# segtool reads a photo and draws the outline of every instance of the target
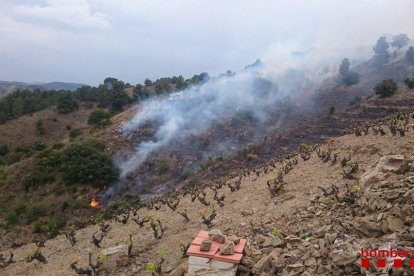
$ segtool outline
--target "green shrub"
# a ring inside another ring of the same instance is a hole
[[[382,98],[389,97],[393,95],[397,92],[398,88],[398,84],[392,79],[387,79],[389,80],[384,80],[376,85],[374,88],[376,94],[378,95]]]
[[[35,233],[46,233],[49,238],[55,237],[58,233],[61,228],[65,225],[64,221],[56,218],[49,218],[48,220],[44,221],[36,221],[32,226],[32,232]]]
[[[9,149],[8,145],[4,144],[0,145],[0,156],[5,156],[9,153]]]
[[[83,134],[82,130],[78,128],[73,128],[75,129],[71,129],[69,133],[69,137],[71,138],[75,138]]]
[[[37,151],[41,151],[45,149],[46,147],[46,146],[43,142],[39,141],[38,141],[34,143],[34,149]]]
[[[62,160],[61,169],[63,175],[63,179],[66,184],[83,184],[102,185],[106,185],[116,180],[119,174],[118,170],[114,165],[111,159],[108,155],[89,146],[81,145],[72,145],[63,152],[61,160]]]
[[[28,191],[31,187],[36,188],[41,185],[50,182],[54,180],[54,177],[52,173],[52,169],[42,166],[35,166],[31,173],[23,177],[22,183],[26,191]]]
[[[42,229],[43,223],[40,221],[36,221],[32,226],[32,232],[35,233],[42,233]]]
[[[101,141],[97,140],[89,140],[87,141],[86,141],[84,145],[91,147],[98,150],[99,151],[105,151],[106,147],[105,143]]]
[[[38,219],[40,217],[44,215],[45,215],[45,211],[42,208],[41,204],[37,203],[32,203],[34,204],[30,204],[26,205],[25,212],[24,214],[29,223],[34,221]]]
[[[88,124],[93,126],[96,127],[104,127],[109,124],[110,124],[110,114],[104,110],[102,109],[95,109],[90,115],[88,120]]]
[[[13,177],[14,176],[10,175],[5,166],[0,165],[0,186],[6,186],[10,184],[13,178]]]
[[[74,110],[78,109],[79,106],[77,102],[74,98],[71,92],[65,92],[61,94],[60,94],[58,98],[57,107],[59,113],[69,113],[74,111]]]
[[[6,219],[7,225],[11,225],[17,222],[18,218],[18,216],[17,212],[13,210],[8,213],[7,212]]]
[[[36,133],[40,136],[45,135],[46,133],[46,129],[44,127],[43,121],[44,120],[40,119],[36,121]]]
[[[146,268],[145,268],[147,272],[152,273],[157,273],[157,266],[154,262],[150,262],[146,264]]]
[[[358,73],[350,71],[345,75],[343,77],[343,82],[348,86],[353,85],[358,83],[360,79],[360,75]]]
[[[404,82],[407,86],[409,89],[414,89],[414,77],[413,79],[407,78],[404,80]]]
[[[57,235],[58,234],[58,230],[63,227],[65,223],[62,221],[55,218],[50,218],[45,224],[45,230],[46,232],[49,237],[53,237]]]
[[[63,143],[62,143],[56,143],[51,147],[54,149],[58,149],[56,150],[61,149],[65,146]]]

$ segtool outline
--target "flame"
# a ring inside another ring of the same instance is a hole
[[[90,204],[90,206],[95,208],[99,208],[101,205],[100,201],[95,198],[93,198]]]

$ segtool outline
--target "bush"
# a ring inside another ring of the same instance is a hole
[[[32,232],[35,233],[42,233],[42,229],[43,223],[40,221],[38,221],[34,223],[32,227]]]
[[[333,115],[335,112],[335,107],[333,106],[331,106],[328,111],[328,115]]]
[[[38,166],[37,164],[30,174],[23,177],[22,183],[26,191],[28,191],[31,187],[35,188],[43,184],[53,181],[54,179],[51,168],[49,168],[42,166]]]
[[[79,106],[77,102],[73,97],[71,92],[65,92],[61,94],[60,94],[58,98],[57,104],[57,108],[59,113],[68,113],[72,112],[77,109],[78,109]]]
[[[33,224],[32,228],[32,232],[35,233],[46,233],[49,238],[51,238],[57,235],[60,228],[61,228],[65,225],[64,221],[54,218],[50,218],[46,221],[38,221]]]
[[[56,143],[51,147],[54,149],[62,149],[65,145],[62,143]]]
[[[36,125],[36,133],[40,136],[45,135],[46,133],[46,131],[43,124],[43,120],[42,119],[38,119],[40,120],[37,120]]]
[[[98,150],[89,146],[81,145],[72,145],[64,151],[61,159],[62,161],[62,165],[61,170],[63,174],[63,179],[66,184],[83,184],[102,185],[106,185],[116,180],[119,174],[118,170],[114,165],[110,157]]]
[[[75,138],[83,134],[82,130],[77,128],[73,128],[75,129],[71,129],[69,133],[69,137],[71,138]]]
[[[45,215],[45,211],[43,210],[41,205],[38,203],[32,203],[34,204],[30,204],[26,205],[25,212],[24,214],[28,222],[32,222],[36,220],[41,216]]]
[[[43,184],[53,181],[58,173],[61,173],[64,183],[69,184],[80,184],[105,185],[116,180],[119,174],[118,170],[114,165],[111,158],[104,151],[106,145],[95,141],[95,145],[91,141],[86,144],[81,145],[77,144],[72,145],[62,151],[48,149],[42,152],[37,156],[36,163],[32,171],[23,178],[22,183],[27,191],[32,187],[37,187]]]
[[[398,89],[398,84],[392,79],[387,79],[389,80],[384,80],[376,85],[374,88],[376,94],[380,96],[381,98],[393,96],[391,95],[395,94]]]
[[[8,226],[9,225],[16,223],[18,219],[18,215],[16,211],[12,210],[14,211],[10,211],[6,216],[6,220]]]
[[[93,126],[96,127],[103,127],[109,124],[110,124],[110,114],[104,110],[102,109],[95,109],[90,115],[88,120],[88,124]]]
[[[407,50],[406,57],[407,61],[411,62],[409,63],[414,63],[414,47],[412,46]]]
[[[404,82],[407,86],[409,89],[414,89],[414,78],[412,79],[408,78],[404,80]]]
[[[65,225],[65,223],[55,218],[50,218],[45,224],[46,232],[48,236],[49,237],[53,237],[57,235],[58,234],[58,230]]]
[[[37,151],[41,151],[45,149],[46,147],[46,146],[43,142],[39,141],[38,141],[34,143],[34,149]]]
[[[348,86],[353,85],[358,83],[360,79],[360,75],[358,73],[350,71],[345,75],[343,77],[343,82]]]
[[[9,153],[9,149],[8,145],[4,144],[0,145],[0,156],[5,156]]]
[[[97,140],[89,140],[83,145],[91,147],[98,150],[99,151],[105,151],[106,147],[105,143],[101,141]]]

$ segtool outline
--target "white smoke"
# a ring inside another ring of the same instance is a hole
[[[265,95],[257,95],[257,81],[260,75],[260,73],[253,69],[251,70],[245,70],[239,73],[229,76],[223,76],[211,79],[200,85],[193,86],[183,91],[172,94],[165,98],[157,98],[147,101],[142,104],[134,118],[127,123],[123,128],[125,135],[135,131],[144,124],[149,121],[158,123],[158,128],[152,140],[141,143],[136,148],[136,152],[127,160],[120,165],[121,169],[121,177],[125,176],[130,172],[142,164],[150,154],[159,150],[163,147],[168,145],[172,140],[179,140],[192,135],[197,135],[206,131],[214,122],[223,118],[227,118],[238,111],[251,111],[260,120],[265,120],[266,114],[262,108],[266,107],[275,102],[275,100],[281,97],[281,93],[274,89]]]
[[[134,153],[125,160],[120,160],[121,176],[123,178],[140,166],[152,154],[158,152],[172,144],[173,141],[181,141],[187,137],[200,135],[207,131],[214,123],[226,118],[231,119],[236,112],[250,112],[258,122],[265,122],[271,111],[277,110],[281,102],[288,98],[294,102],[305,90],[309,90],[313,84],[333,75],[337,74],[338,66],[342,58],[352,56],[339,56],[335,51],[327,51],[324,55],[320,50],[288,44],[274,44],[263,57],[265,64],[259,63],[249,66],[237,73],[212,78],[200,85],[193,86],[180,92],[142,102],[135,117],[123,126],[123,133],[127,138],[148,122],[153,122],[156,127],[155,135],[150,140],[139,143],[136,147]],[[223,146],[216,143],[217,148]]]

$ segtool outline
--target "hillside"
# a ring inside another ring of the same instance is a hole
[[[131,87],[113,78],[108,78],[97,88],[86,87],[71,94],[66,92],[39,111],[17,116],[11,107],[9,120],[0,125],[0,206],[1,210],[0,265],[6,275],[73,275],[72,262],[84,266],[89,252],[101,262],[100,275],[144,275],[148,262],[173,275],[182,275],[183,271],[172,269],[187,266],[180,252],[200,229],[211,227],[249,239],[241,271],[247,272],[289,275],[301,274],[344,275],[361,273],[358,252],[359,248],[381,246],[386,239],[403,247],[411,238],[411,220],[401,216],[398,212],[409,212],[412,202],[409,196],[411,187],[414,92],[401,81],[413,71],[403,60],[370,70],[361,71],[361,80],[358,84],[346,86],[335,76],[305,89],[291,97],[281,97],[277,86],[248,72],[244,76],[226,75],[209,80],[213,85],[207,92],[216,89],[215,83],[230,85],[252,80],[256,99],[253,105],[243,110],[244,98],[230,98],[229,115],[212,120],[204,130],[181,136],[148,155],[144,161],[122,176],[125,161],[135,154],[142,142],[163,140],[156,130],[164,124],[162,120],[147,120],[144,124],[127,128],[144,114],[149,105],[161,111],[160,102],[169,109],[173,103],[187,111],[200,104],[190,93],[201,93],[206,78],[196,77],[193,85],[188,79],[187,91],[159,90],[147,99],[149,88],[157,90],[157,85]],[[130,247],[129,256],[121,258],[115,272],[104,272],[115,268],[106,263],[100,252],[126,242]],[[380,80],[377,74],[397,79],[395,94],[385,97],[373,94],[373,88]],[[266,120],[259,120],[250,107],[266,112]],[[193,113],[186,128],[196,127],[197,114]],[[201,101],[201,106],[216,99],[206,92],[206,102]],[[190,106],[179,102],[189,94]],[[164,79],[170,89],[172,78]],[[14,256],[7,262],[10,249]],[[100,117],[91,120],[96,111]],[[178,118],[183,115],[173,109]],[[385,200],[378,191],[387,194]],[[169,112],[163,115],[174,119]],[[223,100],[217,106],[222,109]]]
[[[117,217],[119,221],[107,221],[111,228],[100,244],[103,249],[122,244],[132,234],[133,248],[130,258],[116,270],[116,275],[145,275],[145,264],[159,261],[158,253],[162,252],[165,259],[161,269],[166,273],[173,271],[171,275],[182,275],[178,271],[185,266],[178,243],[188,243],[198,230],[207,228],[200,217],[201,212],[208,216],[215,209],[218,215],[212,222],[214,228],[222,229],[226,234],[234,234],[248,239],[249,244],[245,251],[243,270],[248,271],[252,265],[256,272],[261,268],[267,274],[277,272],[286,275],[303,272],[307,275],[340,275],[361,274],[359,248],[376,248],[388,241],[402,249],[412,237],[412,199],[409,192],[412,188],[413,160],[413,128],[409,128],[403,136],[391,134],[385,125],[392,121],[405,122],[413,113],[390,118],[384,122],[385,135],[374,135],[372,125],[367,134],[359,137],[351,134],[328,140],[311,153],[310,160],[304,161],[298,154],[286,159],[273,160],[250,171],[240,171],[240,188],[232,193],[227,185],[237,182],[237,178],[231,179],[214,179],[212,188],[196,188],[198,194],[205,193],[206,202],[213,204],[207,207],[198,200],[191,202],[191,190],[187,190],[187,195],[178,193],[170,199],[179,201],[176,211],[171,210],[166,204],[139,207],[129,214],[129,220],[122,222],[125,214]],[[72,247],[63,234],[47,242],[40,249],[47,260],[47,265],[35,261],[28,263],[24,259],[37,248],[32,243],[12,250],[15,262],[3,269],[3,275],[73,275],[70,263],[77,261],[85,268],[88,252],[91,252],[94,260],[102,249],[96,248],[91,242],[91,235],[100,230],[96,224],[75,232],[76,244]],[[159,240],[154,238],[148,222],[141,229],[132,218],[158,218],[162,223],[165,231]],[[284,172],[282,189],[272,198],[266,183],[275,179],[280,171]],[[277,257],[270,265],[260,268],[254,264],[270,252]],[[388,158],[398,158],[398,162],[389,163],[387,171],[374,173],[379,160],[393,160]],[[342,173],[357,163],[358,169],[348,180]],[[213,198],[215,188],[219,196],[224,196],[223,206],[214,205]],[[186,222],[178,212],[185,209],[190,221]],[[338,188],[338,194],[332,191],[333,187]],[[411,117],[406,126],[413,124]],[[340,164],[349,158],[344,167]],[[7,249],[2,254],[8,256]],[[383,224],[378,229],[377,224]]]

